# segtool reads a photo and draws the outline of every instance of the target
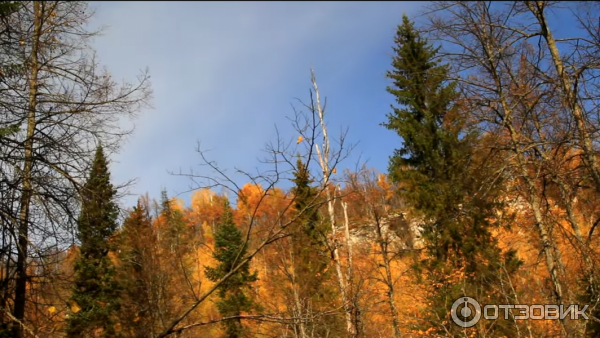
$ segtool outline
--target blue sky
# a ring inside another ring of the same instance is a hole
[[[136,130],[118,155],[113,156],[111,169],[116,183],[137,177],[137,184],[130,190],[134,195],[123,201],[130,205],[136,202],[136,195],[148,192],[153,197],[158,197],[163,186],[171,196],[188,190],[190,182],[184,178],[170,175],[168,171],[198,169],[199,157],[194,150],[199,140],[205,148],[212,149],[208,156],[224,168],[238,167],[251,170],[257,165],[266,143],[275,140],[275,124],[287,139],[297,139],[285,117],[293,114],[291,104],[296,97],[307,101],[310,85],[310,68],[314,67],[321,92],[328,100],[328,121],[331,134],[337,135],[342,128],[349,128],[348,141],[358,144],[352,156],[342,164],[340,168],[354,168],[359,156],[370,166],[386,172],[388,158],[400,144],[399,137],[378,124],[384,121],[394,99],[385,90],[387,83],[385,72],[389,67],[394,33],[403,13],[414,14],[421,4],[409,2],[92,2],[91,6],[97,11],[91,25],[107,25],[107,30],[93,42],[100,61],[117,78],[131,79],[142,69],[149,67],[154,92],[153,109],[145,110],[136,121]],[[189,192],[178,196],[189,201]]]

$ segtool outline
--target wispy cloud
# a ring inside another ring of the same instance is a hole
[[[405,2],[98,2],[91,5],[97,10],[93,25],[109,25],[108,29],[94,42],[100,61],[118,78],[131,78],[146,66],[150,69],[154,91],[153,110],[145,111],[136,122],[136,132],[116,157],[112,169],[115,181],[121,182],[134,177],[140,179],[132,191],[139,194],[147,192],[156,197],[163,186],[172,194],[187,189],[189,182],[182,178],[169,175],[166,170],[186,170],[200,163],[194,149],[198,139],[206,147],[215,150],[210,154],[222,167],[244,166],[251,168],[264,145],[274,137],[274,125],[288,126],[285,116],[292,114],[290,103],[296,97],[306,100],[310,84],[309,68],[314,67],[322,91],[329,99],[330,128],[336,132],[342,125],[350,128],[350,141],[360,141],[355,157],[346,164],[351,167],[359,153],[370,159],[370,164],[385,171],[388,157],[400,141],[397,137],[379,125],[385,118],[392,98],[385,92],[386,81],[384,75],[389,66],[393,35],[403,13],[414,11],[419,3]]]

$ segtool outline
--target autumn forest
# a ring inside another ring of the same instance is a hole
[[[119,202],[128,185],[118,185],[111,177],[111,155],[120,150],[131,133],[120,121],[137,118],[152,105],[151,69],[128,82],[117,80],[99,63],[89,41],[98,34],[85,25],[93,16],[86,1],[0,1],[0,337],[150,337],[289,337],[300,338],[351,337],[600,337],[600,98],[600,6],[598,2],[520,1],[511,2],[451,1],[428,2],[417,16],[398,15],[397,30],[390,40],[387,94],[394,100],[379,128],[398,134],[386,173],[361,164],[351,171],[344,162],[355,149],[326,117],[344,113],[327,107],[326,94],[318,89],[318,69],[307,73],[308,94],[290,113],[291,134],[279,133],[266,147],[260,172],[236,172],[246,178],[242,185],[200,145],[194,155],[210,175],[192,171],[172,174],[194,183],[189,204],[164,190],[160,196],[142,195],[133,206]],[[458,310],[452,305],[468,296],[483,305],[520,304],[586,306],[587,319],[531,312],[525,318],[518,308],[503,308],[495,318],[481,317],[472,325],[461,325],[474,317],[473,305]],[[565,17],[578,28],[563,30]]]

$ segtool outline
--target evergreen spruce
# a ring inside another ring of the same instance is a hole
[[[507,300],[499,294],[499,280],[503,275],[503,263],[508,271],[514,271],[519,264],[512,251],[503,258],[491,233],[491,220],[495,218],[494,212],[499,207],[500,181],[493,183],[489,180],[494,165],[476,153],[476,145],[481,135],[466,126],[464,114],[457,102],[459,97],[455,83],[448,81],[449,68],[438,61],[437,50],[414,29],[413,25],[405,15],[397,30],[392,68],[387,74],[394,84],[386,89],[397,98],[398,107],[392,106],[393,110],[384,126],[396,132],[403,140],[403,144],[390,159],[389,170],[391,179],[400,185],[403,198],[424,219],[423,236],[426,247],[426,258],[416,264],[418,276],[430,285],[437,286],[430,300],[433,306],[425,313],[426,319],[437,323],[441,322],[452,323],[449,311],[455,299],[464,296],[488,300],[501,296],[501,305]],[[497,335],[510,335],[514,328],[510,324],[497,321],[491,330]],[[444,329],[436,325],[424,324],[424,329],[428,328],[442,335],[446,334]],[[463,329],[452,324],[445,327],[458,334]]]
[[[310,186],[311,183],[310,174],[301,159],[297,158],[297,168],[294,174],[294,178],[292,181],[295,185],[292,191],[294,195],[294,206],[296,210],[300,214],[298,218],[298,222],[301,226],[302,232],[313,244],[319,244],[323,238],[323,230],[319,228],[319,218],[316,205],[318,202],[316,198],[317,194],[315,188]]]
[[[215,246],[213,256],[219,263],[214,267],[206,267],[206,274],[208,279],[214,282],[219,281],[234,269],[246,256],[248,245],[243,237],[242,233],[234,222],[231,208],[227,200],[224,206],[225,211],[217,227],[214,235],[215,239]],[[255,304],[251,296],[247,294],[252,282],[257,280],[257,272],[250,273],[250,265],[248,261],[242,266],[231,276],[219,286],[217,294],[221,299],[216,303],[220,314],[224,317],[233,317],[242,315],[242,312],[248,312],[255,308]],[[226,338],[236,338],[247,337],[248,335],[245,331],[240,318],[236,318],[224,321]]]
[[[320,308],[327,308],[335,301],[336,291],[326,282],[330,279],[333,269],[329,269],[331,261],[326,242],[328,228],[327,223],[322,220],[318,213],[320,200],[317,189],[311,186],[312,181],[308,170],[302,160],[298,158],[293,181],[295,185],[292,189],[294,196],[294,206],[297,217],[292,228],[292,241],[294,260],[293,264],[295,283],[302,308],[297,310],[306,315],[310,310],[314,313],[318,312]],[[305,324],[307,331],[312,332],[317,336],[325,336],[332,331],[346,332],[342,322],[336,322],[334,318],[330,316],[322,326],[310,319]]]
[[[111,239],[117,228],[118,207],[114,201],[116,191],[110,182],[110,174],[107,167],[107,162],[101,146],[98,146],[89,178],[81,191],[82,205],[81,211],[78,221],[78,238],[81,243],[79,255],[74,265],[75,281],[70,303],[70,311],[67,320],[67,337],[114,337],[119,336],[115,329],[117,311],[120,306],[120,288],[115,277],[115,269],[111,260],[107,255],[111,250]]]

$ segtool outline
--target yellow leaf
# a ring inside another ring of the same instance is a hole
[[[25,43],[22,39],[20,42],[21,45],[24,45]]]
[[[70,307],[71,311],[74,313],[78,313],[81,309],[77,303],[73,302],[71,302]]]
[[[56,311],[56,308],[54,306],[50,306],[52,307],[49,307],[47,311],[52,314],[53,313],[57,312]]]
[[[333,168],[332,172],[335,174],[337,172],[336,168]]]
[[[301,136],[299,136],[297,141],[297,145],[298,144],[303,141],[303,137]]]

